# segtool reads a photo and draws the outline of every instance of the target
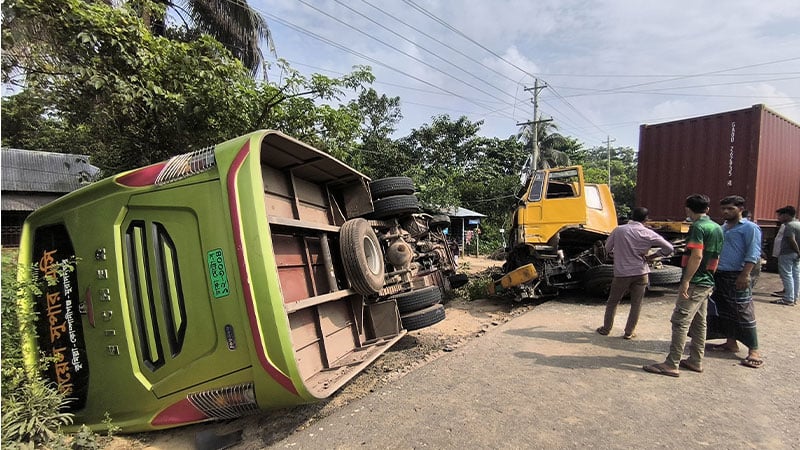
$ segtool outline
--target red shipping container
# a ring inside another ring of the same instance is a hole
[[[720,198],[730,195],[740,195],[746,199],[746,207],[752,211],[754,219],[763,227],[774,228],[776,221],[775,210],[786,205],[800,206],[800,126],[772,111],[761,103],[746,109],[658,124],[640,126],[636,196],[637,204],[649,208],[651,220],[684,220],[684,198],[693,193],[704,193],[712,199],[710,216],[721,222],[718,206]]]

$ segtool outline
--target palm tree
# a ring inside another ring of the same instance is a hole
[[[260,44],[262,39],[267,42],[270,53],[275,54],[274,44],[271,33],[265,20],[257,11],[248,5],[247,0],[155,0],[172,10],[197,31],[207,34],[213,37],[223,45],[255,75],[264,64],[264,59]],[[165,31],[164,17],[149,19],[144,11],[142,17],[154,33],[163,35]]]
[[[570,145],[570,140],[564,136],[556,132],[558,128],[554,123],[550,122],[539,123],[536,131],[538,144],[538,152],[534,154],[534,125],[530,124],[521,128],[518,137],[523,143],[525,150],[532,154],[535,162],[534,169],[542,169],[561,166],[565,166],[570,164],[570,160],[568,156],[562,149]]]

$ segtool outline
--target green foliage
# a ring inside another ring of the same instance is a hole
[[[3,133],[3,143],[31,149],[73,151],[90,154],[94,163],[109,172],[117,172],[163,160],[173,155],[215,144],[262,127],[277,128],[343,158],[354,145],[360,125],[359,111],[347,105],[336,107],[329,105],[347,90],[355,90],[374,79],[369,69],[361,66],[351,74],[334,79],[319,75],[303,76],[282,61],[278,62],[286,74],[282,85],[255,83],[247,69],[218,42],[207,35],[183,42],[152,35],[141,19],[135,3],[114,8],[103,3],[78,0],[15,0],[3,9],[12,13],[15,30],[44,29],[46,33],[21,33],[26,39],[3,45],[15,58],[4,59],[3,74],[8,80],[21,70],[25,76],[20,82],[25,88],[20,94],[3,100],[3,123],[12,133]],[[327,102],[319,107],[314,100]]]
[[[57,390],[40,378],[32,378],[25,370],[21,351],[22,341],[20,330],[20,319],[17,314],[16,299],[17,292],[23,290],[34,291],[39,289],[35,286],[17,282],[17,252],[3,248],[2,257],[2,353],[2,446],[10,448],[30,445],[63,446],[64,438],[58,431],[61,426],[71,423],[71,415],[58,411],[66,400]]]
[[[627,217],[633,207],[637,206],[635,202],[635,191],[637,176],[637,159],[635,151],[628,147],[611,148],[611,189],[613,194],[618,216]],[[584,175],[587,182],[598,183],[608,183],[609,157],[607,147],[593,147],[584,153]]]
[[[488,287],[492,281],[491,276],[481,276],[477,277],[471,277],[467,285],[461,288],[464,292],[463,297],[470,301],[487,298],[488,294]]]
[[[29,281],[17,281],[17,254],[16,250],[2,249],[2,319],[0,323],[2,330],[2,448],[33,448],[37,447],[56,448],[100,448],[95,434],[87,429],[79,433],[72,441],[71,445],[66,444],[71,440],[60,431],[61,427],[72,423],[72,415],[61,411],[68,401],[52,384],[28,372],[23,361],[20,322],[32,323],[34,317],[22,318],[18,317],[17,295],[28,295],[41,292],[40,287]],[[73,260],[66,263],[60,263],[56,270],[61,276],[73,270],[77,261]],[[43,371],[52,361],[43,357],[39,372]],[[108,417],[109,437],[114,428]],[[54,283],[55,279],[47,279],[48,284]]]
[[[59,408],[66,404],[66,399],[58,391],[41,379],[30,379],[26,377],[23,369],[12,370],[15,374],[8,373],[4,363],[3,375],[4,380],[9,379],[3,389],[2,425],[3,431],[2,437],[3,447],[27,443],[32,443],[37,446],[44,445],[49,447],[57,443],[64,443],[64,438],[59,431],[61,426],[67,425],[72,422],[71,414],[59,412]]]

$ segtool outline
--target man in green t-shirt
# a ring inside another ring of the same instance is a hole
[[[685,204],[687,216],[691,218],[692,222],[687,239],[687,252],[683,258],[682,265],[684,269],[674,310],[671,318],[672,328],[672,338],[669,352],[664,362],[643,366],[644,371],[675,377],[679,376],[679,367],[701,373],[705,346],[707,301],[714,287],[714,276],[723,242],[723,229],[707,216],[710,200],[706,195],[694,194],[687,197]],[[689,359],[681,360],[688,333],[691,337]]]

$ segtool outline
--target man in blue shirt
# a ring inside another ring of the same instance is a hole
[[[761,251],[761,230],[755,223],[741,219],[745,201],[741,196],[727,196],[720,201],[722,215],[725,221],[723,226],[724,240],[720,256],[718,268],[715,274],[715,288],[711,298],[717,310],[717,315],[709,313],[708,334],[709,339],[719,335],[726,337],[726,343],[710,346],[709,351],[739,352],[738,341],[748,347],[748,354],[741,364],[756,369],[764,364],[759,354],[755,314],[750,281],[751,272],[760,259]]]

